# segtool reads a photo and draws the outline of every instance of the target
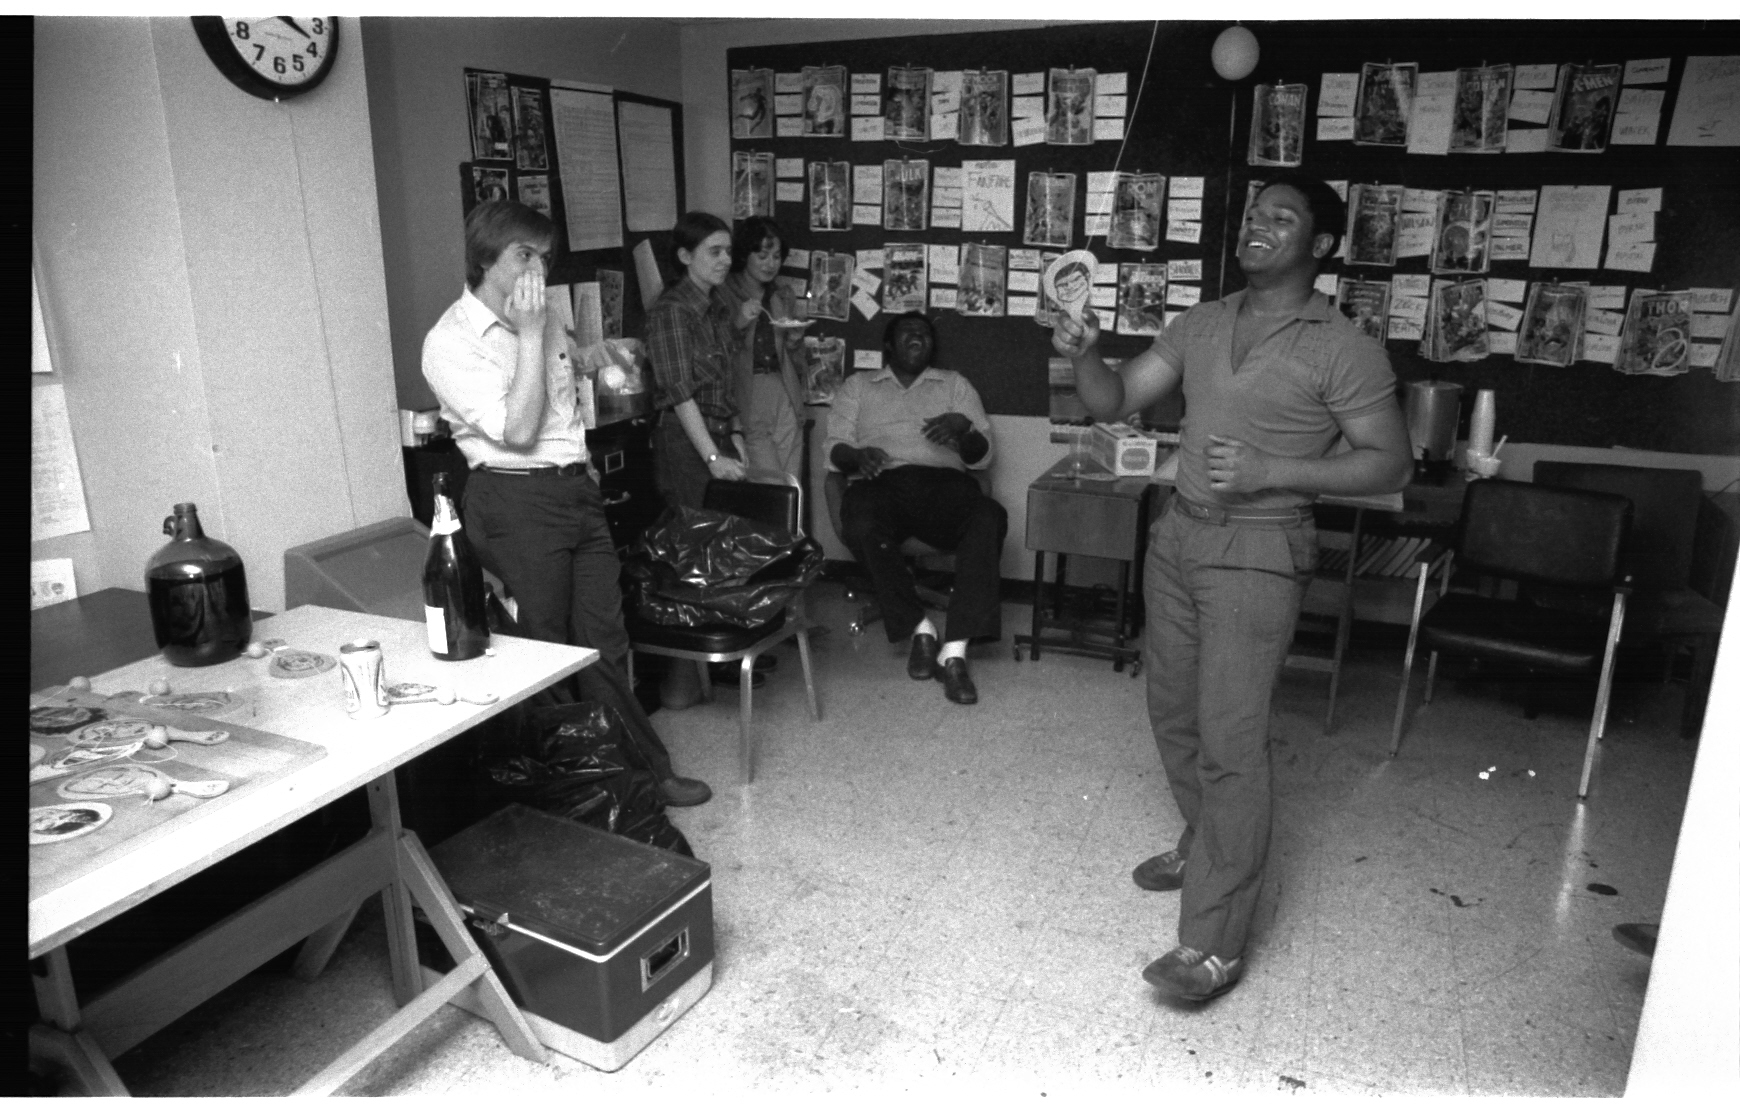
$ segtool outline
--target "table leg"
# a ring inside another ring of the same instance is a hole
[[[88,1096],[128,1096],[128,1091],[95,1040],[82,1030],[82,1019],[65,950],[63,946],[53,949],[32,964],[32,980],[39,1012],[43,1021],[30,1027],[28,1039],[30,1057],[58,1064]]]
[[[1034,590],[1031,627],[1031,659],[1036,661],[1040,659],[1043,606],[1045,553],[1036,550],[1035,557]]]
[[[403,869],[400,876],[381,890],[395,1001],[401,1008],[411,1001],[422,989],[411,908],[404,882]],[[383,835],[392,843],[397,843],[402,833],[394,772],[390,772],[368,783],[367,795],[373,829]]]
[[[354,906],[307,938],[301,947],[291,972],[297,979],[307,982],[315,980],[322,972],[354,920],[359,907]]]
[[[1055,568],[1052,593],[1053,613],[1061,619],[1065,611],[1064,593],[1066,577],[1067,555],[1060,552],[1055,555]]]

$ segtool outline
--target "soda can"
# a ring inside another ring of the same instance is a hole
[[[351,718],[361,720],[372,719],[386,714],[389,708],[384,676],[383,655],[377,640],[357,640],[340,645],[339,656],[340,671],[345,693],[345,709]]]

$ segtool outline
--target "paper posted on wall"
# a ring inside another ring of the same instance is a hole
[[[1121,335],[1158,335],[1164,326],[1167,283],[1165,263],[1120,263],[1119,269],[1118,299],[1114,330]]]
[[[1578,342],[1584,332],[1587,307],[1587,287],[1534,282],[1530,290],[1519,329],[1514,358],[1517,362],[1568,368],[1576,358]]]
[[[1659,292],[1633,290],[1630,300],[1615,362],[1615,369],[1627,374],[1646,374],[1666,377],[1685,373],[1690,369],[1689,352],[1692,307],[1691,292],[1686,290]]]
[[[1464,281],[1434,280],[1425,331],[1419,353],[1433,362],[1477,361],[1489,355],[1488,324],[1485,306],[1485,279],[1473,279]]]
[[[1247,152],[1247,163],[1253,166],[1298,167],[1302,163],[1305,111],[1307,86],[1303,84],[1261,85],[1255,87],[1253,94],[1253,110]]]
[[[927,302],[927,272],[926,245],[921,243],[891,243],[884,245],[885,261],[881,304],[884,313],[895,314],[924,310]]]
[[[1433,273],[1487,273],[1489,269],[1489,245],[1491,237],[1495,193],[1488,191],[1443,191],[1438,197],[1436,219],[1436,245],[1432,255]]]
[[[511,160],[513,156],[513,129],[512,106],[505,73],[466,70],[465,79],[472,123],[471,132],[472,159],[477,160]]]
[[[1350,188],[1349,207],[1350,211],[1347,260],[1350,265],[1394,266],[1397,258],[1397,226],[1404,189],[1398,185],[1353,184]]]
[[[523,170],[547,170],[549,165],[546,117],[544,107],[544,94],[541,89],[514,85],[511,90],[514,122],[514,144],[517,167]]]
[[[811,257],[811,278],[809,291],[812,317],[845,322],[849,316],[849,300],[852,290],[852,281],[856,268],[854,256],[848,253],[833,253],[814,251]]]
[[[887,72],[887,81],[882,102],[885,139],[929,140],[929,107],[932,72],[929,68],[909,67],[892,67]]]
[[[1146,174],[1119,172],[1113,177],[1111,227],[1107,242],[1112,248],[1151,251],[1157,249],[1162,233],[1161,211],[1167,185],[1167,178],[1160,174]]]

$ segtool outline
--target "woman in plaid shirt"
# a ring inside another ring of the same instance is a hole
[[[733,318],[745,323],[761,309],[758,301],[744,300],[735,313],[720,288],[731,267],[731,233],[724,221],[706,212],[689,212],[679,220],[672,232],[675,261],[683,273],[657,300],[648,314],[647,339],[654,376],[654,402],[661,415],[653,439],[656,485],[669,504],[700,508],[706,484],[712,478],[739,480],[744,477],[744,445],[737,424],[738,409],[733,388],[734,362],[740,342]]]

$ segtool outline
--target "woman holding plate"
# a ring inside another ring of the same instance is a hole
[[[803,356],[803,331],[808,319],[799,319],[800,301],[775,281],[787,251],[783,231],[773,219],[759,216],[742,221],[731,241],[732,270],[721,291],[733,310],[731,317],[740,341],[734,365],[735,392],[746,449],[746,461],[751,468],[797,475],[801,464],[801,413],[804,399],[798,372]],[[752,315],[743,308],[748,304],[758,307]]]

